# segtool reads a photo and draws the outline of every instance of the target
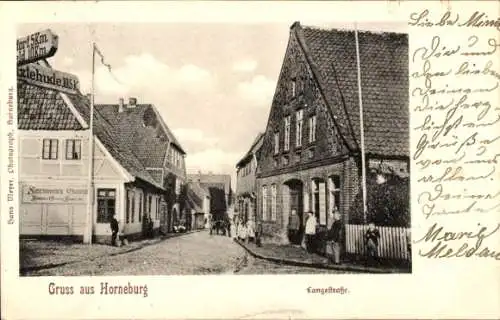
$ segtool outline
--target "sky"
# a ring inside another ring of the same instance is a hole
[[[231,174],[233,187],[235,180],[235,165],[244,155],[259,132],[265,131],[267,119],[289,36],[290,23],[263,24],[169,23],[122,23],[118,24],[102,23],[87,24],[77,23],[29,24],[19,25],[18,37],[49,28],[59,36],[58,50],[54,56],[48,59],[53,68],[77,75],[80,81],[80,90],[84,93],[91,92],[92,42],[94,41],[112,68],[114,77],[97,59],[95,77],[95,103],[118,103],[119,98],[136,97],[138,102],[154,104],[187,153],[186,162],[187,171],[193,173],[198,171]],[[359,25],[360,30],[405,32],[400,25],[372,25]],[[302,24],[323,27],[354,28],[352,23],[315,24],[301,22]]]

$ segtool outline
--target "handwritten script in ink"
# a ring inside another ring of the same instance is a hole
[[[500,107],[498,103],[500,94],[500,44],[499,39],[500,19],[483,12],[459,13],[450,11],[434,14],[428,10],[410,13],[408,22],[413,34],[418,35],[418,39],[410,42],[415,45],[410,48],[410,92],[411,98],[413,179],[417,182],[416,200],[420,215],[427,221],[429,226],[424,235],[416,236],[420,256],[430,258],[487,257],[500,261],[500,247],[497,241],[487,241],[498,239],[500,224],[499,218],[500,206]],[[467,220],[476,222],[458,230],[451,227],[451,222],[468,214]],[[487,225],[480,224],[486,217],[488,221]]]

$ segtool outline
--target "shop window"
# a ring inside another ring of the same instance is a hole
[[[116,199],[115,189],[98,189],[97,192],[97,223],[109,223],[111,219],[115,213],[115,209]]]
[[[66,141],[66,159],[69,160],[80,160],[81,158],[81,140],[69,139],[67,140]]]
[[[58,159],[58,140],[56,139],[43,139],[43,143],[42,158],[46,160],[54,160]]]

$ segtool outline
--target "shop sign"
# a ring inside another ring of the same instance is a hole
[[[22,190],[22,202],[34,204],[37,203],[56,203],[63,204],[88,203],[88,188],[85,186],[44,186],[29,184],[24,184]]]
[[[75,75],[55,70],[51,68],[44,67],[36,64],[29,64],[22,66],[17,67],[17,76],[19,80],[24,80],[32,84],[72,94],[77,94],[79,90],[79,80]]]
[[[58,36],[52,33],[53,32],[49,29],[37,32],[24,37],[17,39],[17,65],[22,65],[51,57],[56,53],[58,46]]]

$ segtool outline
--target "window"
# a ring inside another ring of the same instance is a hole
[[[160,209],[161,199],[162,198],[158,197],[156,199],[156,219],[159,220],[160,220]]]
[[[267,188],[268,187],[264,186],[262,188],[262,220],[267,220]]]
[[[303,110],[298,110],[296,113],[296,146],[299,147],[301,146],[302,139],[302,135],[303,117]]]
[[[309,142],[311,143],[315,141],[316,139],[316,115],[314,115],[309,118]]]
[[[286,116],[288,117],[285,117],[285,128],[284,145],[284,150],[287,151],[289,150],[290,138],[290,116]]]
[[[271,188],[271,219],[272,221],[276,221],[276,215],[277,207],[276,209],[277,203],[277,192],[276,185],[272,185]]]
[[[58,140],[56,139],[43,139],[43,146],[42,157],[43,159],[54,160],[58,159]]]
[[[130,221],[131,210],[132,206],[131,202],[133,201],[133,193],[129,190],[126,191],[127,196],[126,209],[126,223],[129,223]]]
[[[274,135],[274,153],[275,155],[279,153],[279,132],[275,132]]]
[[[341,192],[340,183],[340,176],[336,175],[334,175],[329,178],[329,185],[330,199],[329,203],[330,211],[332,211],[335,207],[340,210],[340,190]]]
[[[109,223],[111,219],[115,213],[115,189],[97,189],[97,223]]]
[[[139,207],[138,218],[138,222],[140,222],[142,221],[143,207],[144,203],[143,198],[143,194],[141,193],[139,193]],[[133,222],[134,222],[133,218],[132,221]]]
[[[147,210],[149,217],[152,217],[151,206],[152,208],[152,195],[149,195],[148,198],[148,210]]]
[[[69,139],[67,140],[66,141],[66,159],[69,160],[77,160],[81,159],[81,140]]]
[[[291,90],[292,98],[296,97],[297,91],[297,86],[296,79],[292,79],[291,84]]]

